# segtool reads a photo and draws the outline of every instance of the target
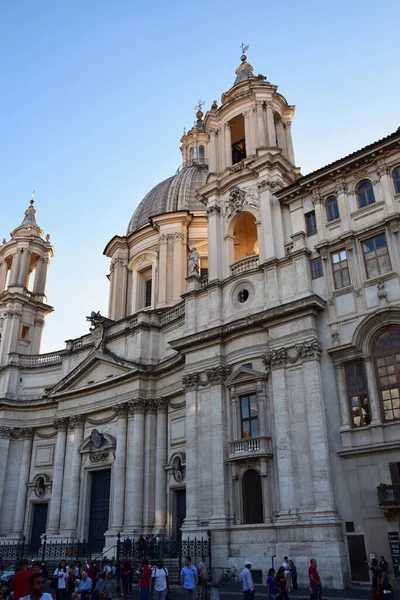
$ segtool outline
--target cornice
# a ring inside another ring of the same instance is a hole
[[[192,347],[207,344],[216,340],[225,340],[232,335],[237,335],[240,331],[245,330],[248,332],[251,327],[268,327],[272,326],[274,322],[278,322],[283,318],[287,319],[289,317],[296,318],[305,313],[312,312],[316,314],[324,310],[327,303],[316,295],[312,295],[289,303],[276,306],[248,316],[225,325],[219,325],[169,342],[172,348],[183,353]]]

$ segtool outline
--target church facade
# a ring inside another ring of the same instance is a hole
[[[155,186],[137,207],[125,235],[115,235],[103,251],[110,259],[108,316],[93,312],[88,318],[89,331],[56,353],[40,354],[40,340],[46,314],[53,310],[46,298],[46,277],[54,249],[37,224],[34,204],[27,208],[23,222],[0,247],[0,543],[25,538],[37,544],[45,532],[48,540],[88,540],[96,552],[113,545],[119,531],[123,537],[154,533],[174,539],[212,534],[213,566],[241,565],[250,556],[254,567],[266,573],[273,557],[291,556],[296,563],[300,582],[306,583],[309,558],[316,557],[325,587],[342,587],[350,581],[368,581],[365,561],[373,554],[390,556],[388,534],[398,535],[400,512],[400,130],[304,177],[295,165],[291,131],[294,108],[263,75],[256,75],[243,54],[233,87],[204,116],[200,106],[194,126],[181,137],[183,163],[175,175]]]

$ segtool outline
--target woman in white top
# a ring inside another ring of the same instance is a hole
[[[55,569],[53,577],[58,580],[57,581],[56,600],[66,600],[66,576],[67,578],[66,562],[63,560],[59,562],[58,568]]]

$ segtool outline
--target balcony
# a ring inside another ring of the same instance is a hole
[[[228,461],[236,461],[251,458],[255,458],[264,457],[271,458],[272,454],[270,450],[270,438],[265,436],[256,436],[258,437],[243,438],[230,442]]]
[[[391,519],[400,517],[400,484],[392,485],[380,484],[377,488],[378,501],[378,505],[381,511],[382,511],[386,518]]]
[[[248,271],[259,267],[259,256],[257,253],[256,255],[252,255],[245,258],[239,260],[230,265],[232,275],[234,275]]]

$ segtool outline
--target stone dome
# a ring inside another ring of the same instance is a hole
[[[192,210],[205,209],[204,205],[196,199],[195,193],[200,187],[206,183],[208,172],[208,168],[206,164],[195,163],[189,166],[182,166],[175,175],[159,183],[145,196],[136,209],[129,223],[127,230],[128,235],[149,224],[149,218],[155,216],[170,212],[182,210]]]

